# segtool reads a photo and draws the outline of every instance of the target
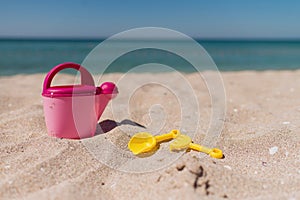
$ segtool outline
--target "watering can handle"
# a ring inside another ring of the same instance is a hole
[[[57,73],[62,70],[68,68],[72,68],[77,70],[80,71],[81,75],[81,84],[85,85],[89,85],[94,86],[94,81],[92,76],[85,68],[78,64],[69,62],[67,62],[58,65],[51,70],[47,75],[45,78],[43,88],[44,91],[48,89],[51,85],[52,80]]]

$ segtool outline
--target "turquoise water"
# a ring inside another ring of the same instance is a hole
[[[12,75],[22,73],[30,74],[35,73],[48,72],[54,66],[60,63],[69,61],[72,62],[81,63],[91,50],[99,44],[102,40],[6,40],[2,39],[0,42],[0,75]],[[245,41],[211,40],[209,41],[197,41],[203,46],[213,59],[219,69],[223,71],[246,70],[269,70],[300,69],[300,41]],[[188,62],[172,53],[153,49],[144,49],[135,51],[125,55],[113,62],[106,72],[126,72],[135,66],[146,63],[156,62],[168,65],[179,71],[188,72],[194,72],[194,69]],[[179,48],[182,43],[177,41],[168,41]],[[124,43],[120,42],[116,46],[129,45]],[[113,52],[107,51],[107,55],[103,55],[101,59]],[[99,65],[101,65],[101,60],[99,60]],[[192,54],[195,52],[188,52]]]

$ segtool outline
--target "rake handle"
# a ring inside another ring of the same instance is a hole
[[[224,157],[223,156],[222,150],[215,148],[210,148],[196,144],[192,143],[190,143],[189,148],[193,150],[205,153],[209,155],[214,158],[220,159]]]

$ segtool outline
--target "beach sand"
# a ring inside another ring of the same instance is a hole
[[[108,106],[100,120],[104,133],[84,140],[71,140],[48,137],[44,119],[41,92],[45,74],[19,75],[0,78],[0,157],[0,199],[227,199],[300,199],[300,71],[266,71],[262,72],[245,71],[241,72],[222,72],[226,94],[226,113],[223,130],[215,145],[224,151],[225,158],[218,160],[197,152],[188,152],[183,154],[167,152],[167,143],[162,144],[159,155],[169,155],[173,160],[168,161],[167,157],[154,162],[155,154],[145,158],[139,158],[140,165],[122,165],[122,158],[129,160],[133,158],[126,146],[131,134],[143,129],[139,124],[144,126],[152,133],[164,133],[176,128],[181,130],[181,108],[194,111],[193,104],[179,105],[179,100],[173,92],[160,85],[154,84],[145,85],[135,91],[127,105],[121,94],[131,89],[133,85],[119,85],[120,95]],[[186,74],[185,78],[193,88],[199,104],[199,127],[194,138],[194,142],[201,143],[209,126],[211,114],[211,105],[210,96],[205,85],[198,74]],[[108,141],[127,153],[119,158],[114,157],[115,152],[108,151],[108,157],[102,158],[101,143]],[[181,88],[174,73],[155,75],[158,79],[163,79],[180,92],[185,93],[185,88]],[[128,80],[144,80],[154,75],[149,74],[130,74]],[[73,83],[73,77],[69,75],[60,75],[55,81],[59,83]],[[118,82],[123,74],[107,74],[102,79]],[[186,121],[184,132],[189,132],[188,128],[194,126],[192,116],[182,116]],[[114,115],[114,106],[123,101],[130,110],[117,110]],[[138,173],[130,172],[135,166],[139,171],[145,167],[152,172]],[[91,151],[97,151],[97,144],[101,145],[96,157]],[[113,165],[107,167],[106,161]],[[151,167],[160,169],[151,171]],[[163,162],[169,163],[160,167]]]

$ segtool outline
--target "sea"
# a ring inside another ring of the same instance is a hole
[[[242,40],[198,39],[194,40],[203,47],[216,65],[218,70],[223,71],[262,70],[293,70],[300,69],[300,40],[256,40],[248,39]],[[81,64],[93,50],[98,45],[102,43],[105,39],[13,39],[0,39],[0,76],[4,76],[22,74],[45,73],[58,64],[65,62],[73,62]],[[132,51],[119,57],[110,64],[109,67],[106,66],[104,73],[126,73],[136,66],[148,63],[160,63],[168,66],[173,69],[187,73],[195,72],[195,68],[188,61],[174,53],[151,48]],[[95,61],[101,69],[102,61],[116,53],[117,50],[136,42],[142,42],[137,40],[131,41],[115,41],[114,46],[116,49],[110,49],[105,52]],[[184,42],[173,40],[168,40],[167,44],[180,49]],[[193,49],[189,50],[186,53],[197,56]],[[65,73],[74,73],[71,69]]]

